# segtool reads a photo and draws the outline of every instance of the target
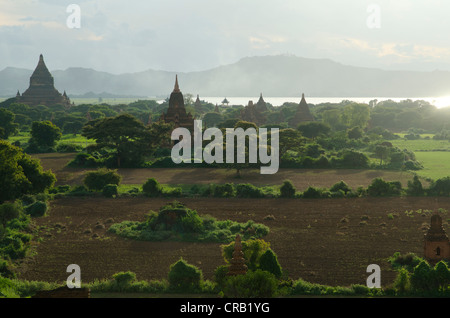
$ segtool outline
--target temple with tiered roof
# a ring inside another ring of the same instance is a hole
[[[305,99],[304,93],[303,95],[302,93],[302,97],[300,102],[296,110],[296,112],[292,118],[289,122],[290,126],[295,128],[301,123],[307,122],[314,121],[314,119],[311,113],[308,105]]]
[[[71,103],[65,91],[62,95],[54,86],[54,79],[45,64],[42,53],[39,58],[38,64],[31,76],[29,88],[22,94],[17,91],[16,99],[18,103],[22,103],[31,106],[43,105],[47,106],[56,105],[61,105],[67,108],[71,106]]]
[[[168,123],[174,123],[175,128],[182,127],[189,129],[192,132],[194,128],[194,120],[190,112],[188,114],[185,108],[183,96],[179,88],[178,80],[177,76],[176,76],[174,89],[170,96],[169,101],[169,105],[168,109],[166,113],[163,112],[160,119]]]

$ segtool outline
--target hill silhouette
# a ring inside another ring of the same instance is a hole
[[[55,87],[61,91],[65,90],[69,95],[82,95],[89,92],[129,96],[153,96],[166,97],[170,94],[176,73],[178,74],[181,90],[185,93],[199,94],[200,96],[225,96],[229,97],[250,96],[257,96],[262,92],[264,96],[279,97],[297,97],[303,93],[312,97],[413,97],[442,96],[449,95],[450,85],[450,72],[446,71],[421,72],[417,71],[391,71],[345,65],[326,59],[314,59],[282,55],[269,56],[246,57],[233,64],[225,65],[204,71],[179,73],[156,70],[147,70],[135,73],[113,74],[80,67],[51,71],[55,81]],[[0,96],[9,97],[15,96],[17,90],[23,91],[28,87],[31,70],[8,67],[0,71]]]

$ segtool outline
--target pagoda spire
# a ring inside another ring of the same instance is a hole
[[[174,88],[173,92],[180,92],[178,81],[177,75],[176,74],[176,79]]]

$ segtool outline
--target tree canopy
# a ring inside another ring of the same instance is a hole
[[[12,145],[6,141],[0,140],[0,203],[18,198],[25,194],[34,194],[43,192],[46,189],[52,187],[56,180],[55,175],[50,171],[44,171],[38,160],[28,155],[23,153],[21,149]]]

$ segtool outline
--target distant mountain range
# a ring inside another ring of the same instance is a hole
[[[182,73],[153,70],[118,75],[85,68],[71,68],[51,71],[55,81],[55,86],[61,93],[65,90],[69,96],[89,94],[87,96],[130,96],[167,97],[172,91],[176,73],[178,75],[181,92],[201,96],[233,97],[256,96],[261,93],[265,96],[276,97],[297,97],[303,93],[310,97],[414,97],[441,96],[450,95],[450,72],[446,71],[421,72],[417,71],[390,71],[372,68],[357,67],[345,65],[326,59],[312,59],[293,56],[279,55],[275,56],[246,57],[233,64],[226,65],[203,71]],[[0,96],[9,97],[15,96],[18,89],[21,93],[28,87],[32,70],[8,67],[0,71]],[[47,60],[47,65],[52,63]]]

